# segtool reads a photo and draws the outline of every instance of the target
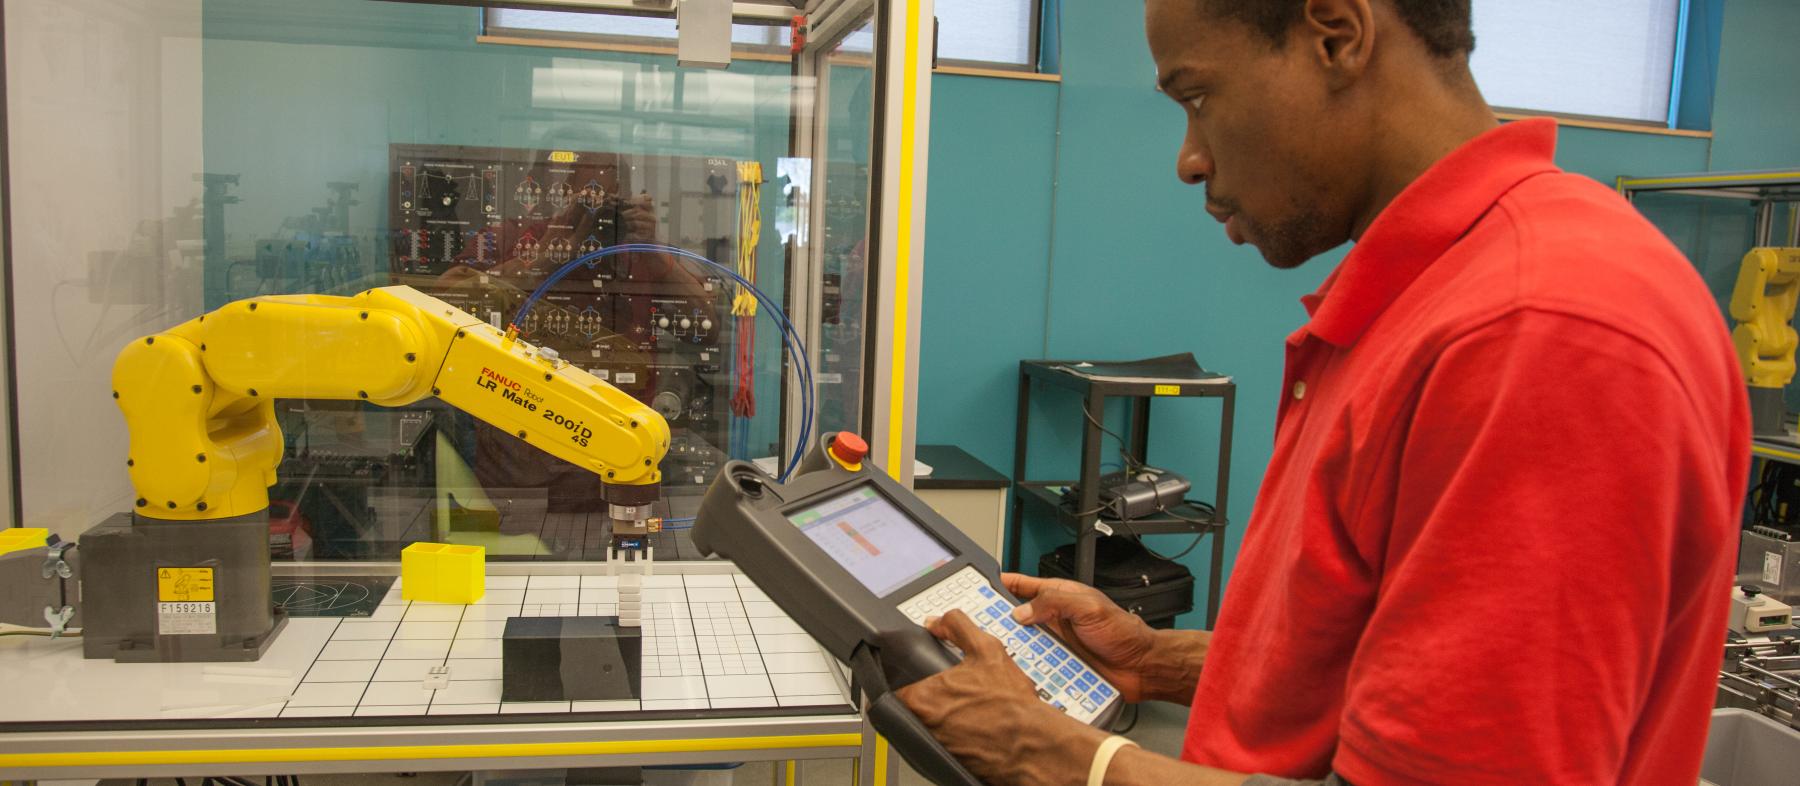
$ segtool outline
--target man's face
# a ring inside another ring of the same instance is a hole
[[[1341,186],[1357,163],[1351,131],[1331,110],[1333,99],[1322,68],[1298,35],[1279,50],[1244,22],[1211,18],[1200,0],[1148,0],[1147,11],[1148,40],[1163,91],[1187,113],[1187,132],[1178,159],[1178,175],[1189,184],[1206,184],[1207,211],[1223,223],[1232,242],[1254,244],[1273,267],[1291,269],[1349,239],[1349,222],[1341,217]]]

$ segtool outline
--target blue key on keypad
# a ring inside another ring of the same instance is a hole
[[[979,588],[979,592],[985,597],[991,598],[996,597],[996,593],[991,588],[983,586]]]
[[[1077,684],[1085,691],[1092,688],[1099,682],[1093,673],[1083,673]]]
[[[1030,644],[1031,649],[1040,656],[1047,654],[1048,648],[1041,643],[1041,641],[1032,641]]]
[[[1076,681],[1080,672],[1072,665],[1063,665],[1059,673],[1069,681]]]
[[[1113,689],[1109,686],[1102,684],[1095,693],[1102,699],[1110,698],[1113,694]]]
[[[1060,665],[1069,657],[1067,651],[1057,648],[1052,650],[1049,656],[1049,661],[1054,664]]]
[[[1010,616],[1001,617],[1001,623],[1008,631],[1016,630],[1020,627],[1016,622],[1012,620]]]

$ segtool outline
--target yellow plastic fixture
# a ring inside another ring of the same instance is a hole
[[[401,557],[401,572],[402,598],[406,600],[458,604],[470,604],[479,601],[485,593],[485,547],[475,546],[418,542],[404,548]]]
[[[44,528],[8,528],[0,530],[0,555],[16,551],[42,547],[47,545],[49,531]]]

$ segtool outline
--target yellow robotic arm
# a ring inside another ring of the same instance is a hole
[[[1737,321],[1732,336],[1741,366],[1751,390],[1755,431],[1760,436],[1785,434],[1782,420],[1785,415],[1782,390],[1794,379],[1796,371],[1796,349],[1800,347],[1800,335],[1792,325],[1800,295],[1800,248],[1758,248],[1751,251],[1743,260],[1730,303],[1730,314]]]
[[[235,302],[167,331],[137,340],[119,354],[113,372],[113,391],[130,433],[130,476],[137,492],[136,513],[147,518],[182,521],[228,519],[265,510],[284,446],[272,405],[275,398],[366,400],[382,406],[402,406],[432,396],[599,476],[615,521],[642,526],[659,494],[660,462],[669,446],[669,427],[659,413],[602,380],[559,359],[554,352],[512,339],[465,312],[404,285],[369,290],[352,297],[309,295],[260,297]]]
[[[1760,248],[1751,251],[1743,260],[1730,305],[1731,315],[1738,323],[1732,334],[1746,378],[1753,387],[1782,388],[1792,380],[1796,371],[1795,352],[1800,343],[1800,336],[1791,324],[1800,298],[1800,249]]]

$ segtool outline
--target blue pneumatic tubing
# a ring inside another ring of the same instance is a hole
[[[522,304],[511,324],[515,328],[523,322],[533,306],[557,283],[578,267],[585,265],[591,268],[602,259],[624,253],[661,253],[700,263],[727,277],[752,294],[770,314],[782,333],[784,343],[790,355],[798,360],[796,371],[802,385],[802,417],[799,441],[779,480],[785,483],[798,467],[809,441],[814,418],[815,398],[813,388],[813,377],[804,343],[780,306],[753,284],[729,268],[700,255],[680,248],[658,244],[637,243],[613,246],[578,257],[565,264],[540,284]]]

